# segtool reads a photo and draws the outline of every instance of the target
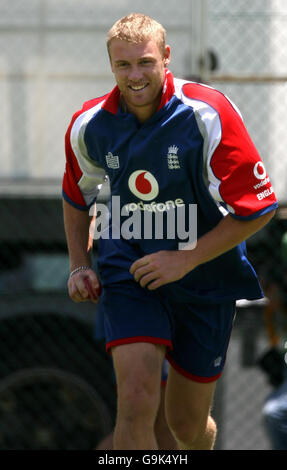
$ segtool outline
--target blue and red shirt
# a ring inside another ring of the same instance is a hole
[[[117,223],[121,225],[136,210],[142,219],[148,211],[155,217],[162,212],[164,221],[170,209],[197,207],[197,233],[198,237],[215,227],[226,214],[241,220],[251,220],[277,208],[277,202],[266,169],[246,129],[238,109],[224,94],[208,86],[175,78],[167,69],[160,105],[156,113],[141,126],[134,115],[123,110],[120,104],[120,93],[117,86],[108,94],[85,103],[82,109],[74,115],[66,134],[66,167],[63,182],[63,198],[79,210],[89,210],[96,200],[100,187],[108,176],[112,198],[117,196],[119,200]],[[208,263],[198,267],[180,280],[162,287],[158,290],[182,301],[217,302],[243,298],[251,300],[262,297],[263,293],[253,268],[247,258],[245,242]],[[129,269],[133,261],[149,253],[161,250],[176,250],[181,239],[165,235],[162,239],[146,237],[142,233],[129,239],[120,232],[120,237],[102,237],[99,241],[98,263],[103,284],[131,279]],[[111,217],[110,226],[114,223]]]

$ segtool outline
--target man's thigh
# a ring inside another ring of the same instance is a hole
[[[151,343],[137,343],[125,344],[113,347],[111,350],[115,372],[117,385],[118,405],[120,411],[128,407],[130,412],[134,407],[139,413],[141,409],[149,409],[156,413],[159,405],[160,397],[162,366],[166,350],[165,346]]]
[[[149,377],[156,381],[156,385],[160,387],[161,379],[162,366],[165,354],[165,346],[154,344],[147,342],[137,342],[135,343],[120,345],[112,348],[111,351],[118,385],[121,385],[122,383],[133,382],[137,383],[141,382]]]

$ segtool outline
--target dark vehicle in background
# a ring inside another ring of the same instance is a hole
[[[69,267],[62,215],[61,198],[45,193],[48,183],[42,182],[42,196],[25,197],[10,194],[0,197],[1,226],[0,231],[0,442],[0,449],[93,449],[113,428],[116,401],[114,376],[110,358],[106,352],[103,341],[95,339],[96,305],[91,303],[75,304],[67,295],[67,282]]]

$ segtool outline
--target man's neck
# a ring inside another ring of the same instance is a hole
[[[148,120],[154,114],[155,114],[159,106],[161,99],[161,92],[158,97],[152,104],[144,106],[128,106],[123,97],[122,95],[120,98],[120,106],[123,112],[129,112],[135,116],[139,122],[140,123],[142,124]]]

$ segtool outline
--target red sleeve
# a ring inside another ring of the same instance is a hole
[[[65,169],[62,186],[62,190],[63,198],[72,205],[77,208],[81,210],[87,210],[90,208],[87,205],[80,188],[78,184],[83,174],[71,145],[71,131],[74,124],[77,118],[84,112],[95,106],[102,101],[106,97],[101,97],[93,100],[87,101],[83,106],[82,110],[75,113],[67,130],[65,137],[65,146],[66,162]]]
[[[71,130],[76,118],[81,114],[81,110],[74,115],[66,133],[65,138],[65,146],[66,162],[62,188],[63,190],[63,196],[66,201],[78,208],[84,210],[88,209],[80,189],[78,183],[82,176],[82,172],[79,166],[75,155],[72,149],[70,138]]]
[[[189,86],[188,94],[196,94],[196,98],[206,103],[209,107],[209,116],[213,114],[217,124],[209,126],[208,145],[209,152],[206,159],[207,171],[209,178],[209,188],[214,199],[225,204],[230,213],[239,218],[250,218],[255,217],[276,207],[277,203],[270,180],[260,156],[248,133],[238,110],[222,93],[212,88],[196,84]]]

